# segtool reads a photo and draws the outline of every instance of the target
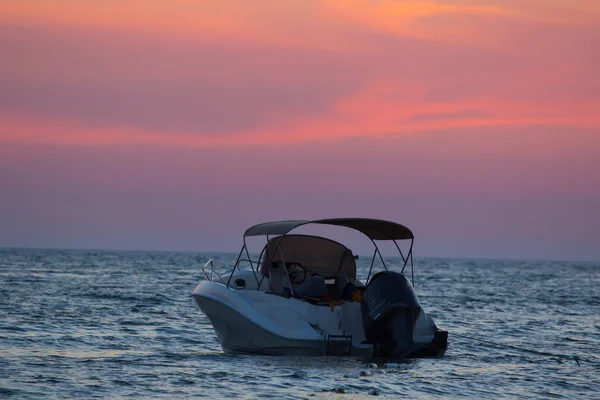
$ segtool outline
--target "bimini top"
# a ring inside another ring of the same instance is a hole
[[[285,235],[292,230],[298,227],[309,224],[320,224],[347,227],[361,232],[373,240],[403,240],[414,239],[414,236],[410,229],[400,224],[384,220],[364,218],[335,218],[331,219],[309,220],[292,220],[269,222],[256,225],[249,228],[245,231],[244,236],[275,235]]]

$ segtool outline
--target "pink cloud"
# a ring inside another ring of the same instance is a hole
[[[544,58],[530,58],[521,54],[495,52],[464,44],[450,44],[420,39],[365,34],[364,38],[382,45],[360,53],[323,53],[316,50],[284,48],[244,43],[222,43],[191,38],[183,42],[155,35],[150,42],[145,35],[85,30],[74,36],[67,30],[45,30],[5,27],[4,42],[0,43],[5,53],[17,55],[1,66],[0,101],[5,115],[25,115],[33,121],[43,117],[46,129],[63,132],[55,136],[45,134],[44,142],[59,142],[65,131],[61,124],[52,128],[46,121],[67,121],[78,126],[79,142],[100,143],[127,142],[167,143],[209,144],[230,143],[233,137],[241,144],[267,140],[272,143],[322,139],[358,135],[389,134],[457,126],[480,126],[560,123],[574,125],[587,125],[599,122],[596,110],[600,103],[595,75],[589,75],[587,60],[555,65],[553,53]],[[437,115],[436,121],[423,121],[422,115]],[[195,140],[194,135],[214,138],[209,140]],[[17,138],[5,129],[3,137]],[[475,110],[468,119],[465,110]],[[98,133],[105,138],[89,139]]]
[[[233,7],[186,3],[189,13],[152,3],[130,19],[122,17],[141,7],[139,2],[133,1],[107,5],[58,2],[51,7],[27,2],[3,6],[12,24],[1,25],[0,48],[7,56],[0,68],[0,105],[4,113],[53,120],[69,120],[88,136],[98,132],[137,132],[151,142],[168,133],[177,144],[186,136],[198,135],[215,138],[204,143],[229,142],[221,136],[241,138],[241,143],[263,140],[280,142],[399,132],[457,126],[561,123],[590,125],[596,123],[600,96],[600,79],[593,71],[599,61],[594,50],[598,44],[597,26],[586,22],[595,11],[592,5],[583,2],[569,14],[535,1],[526,7],[517,2],[456,3],[451,1],[411,2],[384,1],[370,7],[365,1],[343,2],[328,1],[319,6],[298,5],[294,12],[285,7],[275,10],[242,6]],[[309,20],[315,33],[307,36],[300,43],[292,38],[300,35]],[[229,35],[259,26],[259,35]],[[321,37],[329,37],[330,49],[323,52]],[[197,15],[199,29],[191,29],[192,15]],[[461,35],[454,37],[446,33],[459,28]],[[435,114],[437,122],[422,119]],[[26,21],[38,21],[35,28]],[[468,119],[465,110],[474,110]]]

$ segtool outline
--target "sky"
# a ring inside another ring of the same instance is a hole
[[[215,251],[237,251],[243,231],[252,224],[273,220],[356,216],[389,219],[409,226],[415,234],[415,256],[518,259],[600,260],[600,3],[596,0],[283,0],[279,1],[121,0],[0,0],[0,247],[27,247]],[[340,240],[353,233],[340,232]]]

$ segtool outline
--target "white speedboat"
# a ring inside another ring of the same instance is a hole
[[[413,287],[414,281],[412,255],[414,235],[407,227],[390,221],[359,218],[338,218],[307,221],[297,220],[262,223],[248,228],[243,236],[243,245],[231,273],[223,278],[215,270],[211,259],[203,268],[206,277],[192,292],[193,298],[214,327],[223,351],[227,353],[277,355],[340,355],[399,358],[440,356],[444,354],[447,346],[447,332],[438,329],[432,318],[424,312]],[[295,229],[309,224],[324,224],[350,228],[361,232],[371,240],[375,247],[368,276],[364,284],[356,276],[356,258],[346,246],[327,238],[289,233]],[[377,245],[377,241],[393,241],[404,263],[399,272],[389,271]],[[246,240],[249,236],[266,236],[266,243],[257,261],[251,259]],[[375,260],[378,255],[384,270],[371,276]],[[411,241],[406,257],[397,241]],[[403,272],[410,262],[413,285]],[[250,269],[245,270],[239,268],[242,262],[249,263]]]

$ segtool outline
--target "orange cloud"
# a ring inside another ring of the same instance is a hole
[[[0,3],[0,21],[27,26],[10,38],[0,38],[5,60],[0,67],[0,101],[0,141],[7,143],[38,143],[72,145],[234,146],[293,143],[359,136],[373,136],[477,126],[537,125],[556,124],[583,126],[599,124],[600,90],[597,67],[598,28],[588,23],[599,19],[599,3],[583,0],[572,6],[559,1],[455,1],[329,0],[318,3],[296,0],[261,7],[245,1],[221,2],[176,1],[168,3],[155,1],[89,2],[58,0],[51,2],[20,1]],[[173,39],[170,35],[178,35],[187,40]]]
[[[580,0],[576,2],[564,0],[534,0],[525,2],[517,0],[430,0],[424,1],[402,0],[327,0],[312,2],[297,0],[264,3],[239,0],[209,1],[179,0],[168,2],[153,0],[127,0],[116,2],[57,0],[50,2],[24,0],[0,3],[0,20],[10,23],[38,24],[159,32],[165,35],[207,37],[294,46],[352,51],[369,48],[352,32],[359,28],[439,41],[456,40],[484,41],[488,45],[492,45],[489,39],[495,33],[495,21],[508,20],[571,26],[596,23],[600,15],[600,4],[595,0]],[[493,18],[491,31],[482,28],[478,19]]]
[[[325,7],[331,13],[330,18],[344,20],[351,24],[362,28],[402,37],[413,37],[438,42],[457,42],[510,52],[536,47],[538,37],[530,38],[530,33],[544,29],[577,30],[585,26],[592,35],[600,36],[600,29],[597,24],[600,19],[600,3],[595,0],[585,0],[574,2],[562,0],[534,0],[525,2],[517,0],[460,0],[432,0],[421,2],[397,0],[382,0],[378,1],[366,0],[327,0]]]
[[[41,26],[67,26],[77,28],[98,28],[122,31],[152,32],[167,36],[184,37],[194,37],[201,40],[232,40],[281,46],[311,47],[326,50],[338,50],[355,51],[358,45],[356,41],[342,40],[346,35],[348,26],[340,21],[330,20],[319,3],[296,0],[266,4],[262,5],[241,0],[213,1],[179,0],[168,2],[153,0],[128,0],[116,2],[56,0],[51,2],[41,2],[24,0],[17,2],[7,2],[0,4],[0,20],[9,23]]]
[[[330,0],[325,2],[325,7],[337,18],[346,19],[357,25],[362,25],[369,28],[396,34],[444,41],[449,38],[454,39],[460,27],[456,26],[442,26],[444,35],[439,35],[439,29],[435,33],[423,28],[419,22],[424,18],[438,15],[455,14],[468,15],[475,19],[478,15],[490,15],[507,17],[512,17],[520,15],[517,11],[504,7],[499,3],[487,6],[471,4],[466,6],[463,2],[413,1],[405,1],[385,0],[381,1],[357,0]]]

